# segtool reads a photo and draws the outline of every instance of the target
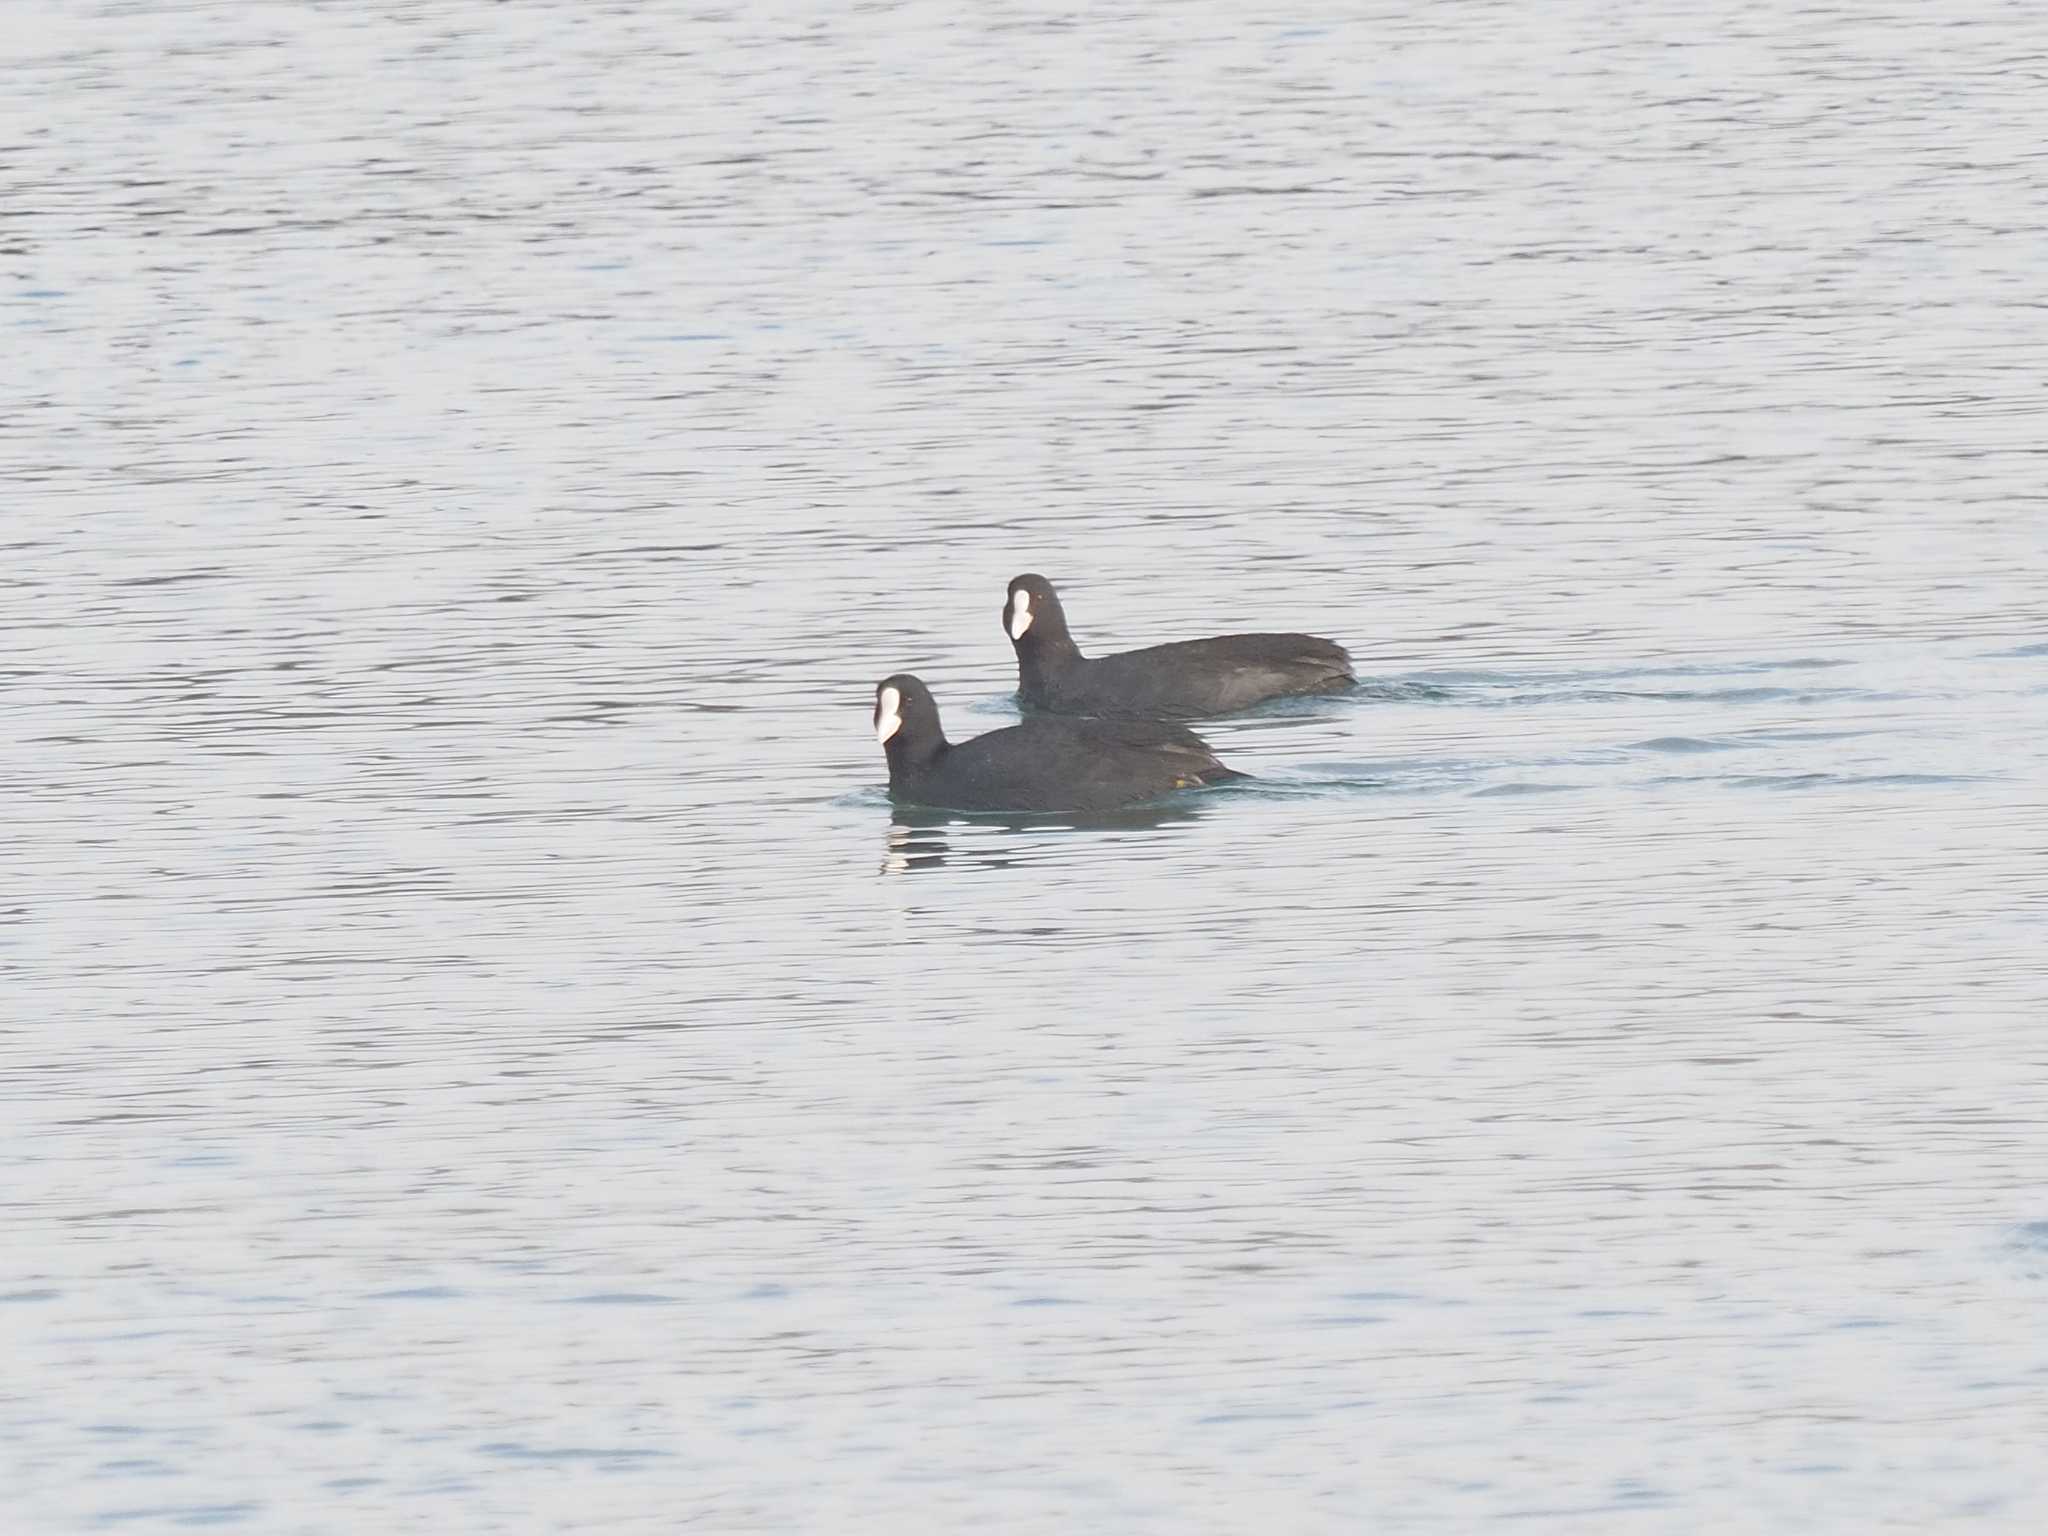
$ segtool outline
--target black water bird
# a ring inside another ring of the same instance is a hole
[[[900,802],[956,811],[1085,814],[1141,804],[1176,792],[1249,777],[1223,764],[1203,740],[1187,729],[1157,722],[1039,716],[956,744],[946,740],[935,699],[920,678],[898,673],[877,684],[873,724],[888,761],[890,794]]]
[[[1245,633],[1163,644],[1096,658],[1083,657],[1072,637],[1057,592],[1045,577],[1027,573],[1010,581],[1002,621],[1018,658],[1020,699],[1028,709],[1055,714],[1144,719],[1172,719],[1227,714],[1276,698],[1346,691],[1356,683],[1346,649],[1326,639],[1297,633]]]

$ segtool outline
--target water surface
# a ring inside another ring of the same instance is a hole
[[[2048,775],[2038,202],[2048,113],[2030,7],[1328,5],[1251,18],[1243,10],[429,4],[24,6],[6,36],[0,111],[0,471],[0,1212],[0,1468],[13,1528],[524,1531],[1609,1531],[2035,1529],[2048,1364],[2042,947]],[[1204,728],[1258,782],[1101,827],[895,814],[866,724],[875,679],[917,670],[960,735],[1012,719],[1003,583],[1024,569],[1057,579],[1083,645],[1105,649],[1240,627],[1303,627],[1352,646],[1365,688]]]

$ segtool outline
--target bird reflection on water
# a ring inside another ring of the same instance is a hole
[[[1209,813],[1208,795],[1082,817],[1055,815],[969,814],[902,806],[893,807],[881,869],[882,874],[908,874],[932,870],[950,863],[1003,868],[1052,856],[1068,840],[1063,834],[1080,834],[1076,847],[1095,845],[1090,833],[1152,832],[1195,822]],[[1053,836],[1028,837],[1033,833],[1049,833]]]

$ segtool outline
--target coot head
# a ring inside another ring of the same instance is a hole
[[[1009,582],[1003,617],[1005,631],[1021,655],[1035,652],[1072,651],[1074,647],[1061,603],[1051,583],[1041,575],[1024,573]]]
[[[884,748],[894,777],[902,768],[926,764],[947,747],[936,703],[927,686],[913,674],[894,674],[877,685],[874,715],[875,735]]]

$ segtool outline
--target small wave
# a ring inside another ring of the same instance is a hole
[[[1980,776],[1932,774],[1905,772],[1885,774],[1852,774],[1825,772],[1798,774],[1772,774],[1727,776],[1718,780],[1735,789],[1800,790],[1823,788],[1912,787],[1982,782]],[[1659,782],[1702,782],[1698,779],[1659,780]]]
[[[514,1442],[489,1442],[476,1447],[480,1454],[507,1460],[550,1463],[596,1462],[635,1462],[667,1457],[674,1454],[664,1449],[629,1447],[536,1447]]]
[[[1352,791],[1384,792],[1406,787],[1398,775],[1356,770],[1344,764],[1314,765],[1304,775],[1302,770],[1294,770],[1285,776],[1269,774],[1231,786],[1238,795],[1275,799],[1323,797],[1333,792]]]
[[[1025,716],[1016,693],[1012,691],[995,695],[985,695],[967,700],[960,707],[963,713],[978,717],[1005,717],[1014,724]]]
[[[370,1293],[365,1299],[372,1301],[413,1301],[456,1300],[463,1299],[467,1293],[458,1288],[442,1285],[417,1286]]]
[[[1633,679],[1731,677],[1767,675],[1772,673],[1834,669],[1853,664],[1845,658],[1796,657],[1748,662],[1715,662],[1656,664],[1548,672],[1475,668],[1427,669],[1406,674],[1398,682],[1447,689],[1461,685],[1482,687],[1559,688],[1575,685],[1623,682]]]
[[[1283,771],[1261,774],[1246,790],[1273,789],[1282,794],[1326,794],[1332,791],[1411,792],[1440,791],[1465,787],[1502,768],[1504,764],[1475,764],[1428,759],[1388,759],[1344,760],[1340,759],[1291,764]]]
[[[1736,745],[1757,742],[1781,743],[1790,742],[1817,742],[1846,740],[1881,734],[1875,729],[1761,728],[1753,728],[1735,733],[1739,739]]]
[[[1779,686],[1746,686],[1717,689],[1634,690],[1607,688],[1564,687],[1542,692],[1523,691],[1500,697],[1474,700],[1486,707],[1518,708],[1584,703],[1672,703],[1722,705],[1773,703],[1816,705],[1846,701],[1875,702],[1910,698],[1908,694],[1876,692],[1859,688],[1814,689]]]
[[[1628,744],[1624,750],[1677,754],[1697,754],[1741,749],[1739,743],[1712,739],[1681,736],[1664,736]]]
[[[1342,697],[1387,702],[1442,702],[1460,697],[1456,689],[1436,683],[1411,680],[1388,680],[1362,679]]]
[[[1748,686],[1717,689],[1681,689],[1646,691],[1616,690],[1607,696],[1615,698],[1667,702],[1738,704],[1744,703],[1781,702],[1817,703],[1870,696],[1866,690],[1850,688],[1830,689],[1801,689],[1779,686]]]
[[[1749,662],[1716,662],[1663,665],[1616,671],[1605,675],[1615,678],[1625,677],[1751,675],[1790,671],[1825,670],[1852,665],[1847,658],[1795,657]]]

